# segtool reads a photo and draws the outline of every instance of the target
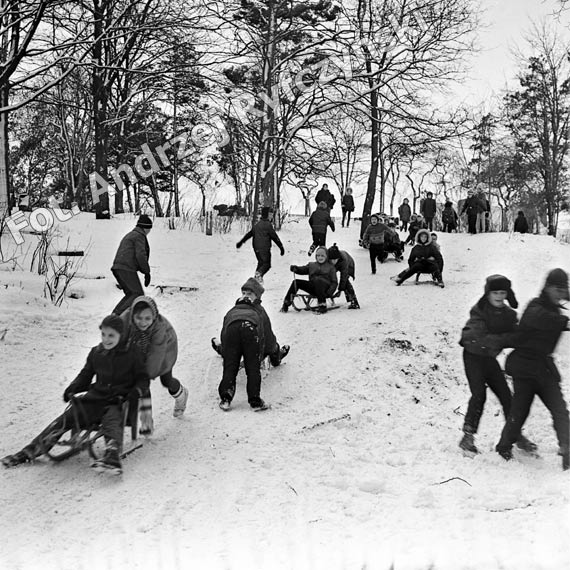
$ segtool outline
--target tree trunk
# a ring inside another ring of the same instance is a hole
[[[9,170],[9,144],[8,121],[8,112],[4,112],[0,114],[0,217],[5,215],[9,216],[13,205],[13,201],[11,197]],[[0,85],[0,107],[6,107],[8,104],[9,90],[9,84]]]

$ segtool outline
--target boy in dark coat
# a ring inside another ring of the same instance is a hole
[[[125,400],[140,397],[144,391],[148,389],[149,381],[140,352],[137,348],[128,344],[123,332],[123,321],[118,315],[111,315],[104,318],[100,326],[102,343],[90,350],[85,365],[79,374],[64,391],[63,398],[66,403],[74,397],[74,404],[70,406],[35,438],[18,453],[4,457],[1,461],[5,467],[10,467],[33,460],[51,449],[65,432],[76,426],[76,420],[82,429],[88,428],[99,422],[106,441],[105,456],[91,465],[98,471],[118,474],[122,472],[120,457],[123,439],[122,414],[122,405]]]
[[[528,416],[534,398],[537,394],[551,414],[559,445],[559,453],[562,457],[562,466],[565,471],[569,468],[569,438],[570,426],[568,409],[561,390],[561,376],[552,357],[553,352],[563,332],[569,330],[569,318],[561,314],[561,310],[566,309],[562,301],[570,301],[570,294],[568,284],[568,274],[563,270],[559,268],[550,271],[540,295],[530,301],[521,318],[519,328],[520,335],[515,350],[510,353],[506,361],[506,371],[513,378],[514,392],[510,412],[496,448],[497,452],[506,460],[512,459],[512,445],[516,440]]]
[[[296,274],[309,275],[309,281],[304,280],[294,279],[287,292],[280,312],[287,312],[298,290],[300,289],[316,297],[318,302],[317,312],[324,313],[327,311],[326,301],[327,297],[331,299],[337,288],[338,283],[336,275],[336,267],[328,260],[327,249],[319,245],[315,253],[316,262],[311,262],[304,266],[291,265],[289,269]]]
[[[435,216],[437,211],[437,207],[435,199],[433,199],[433,192],[427,192],[427,196],[423,202],[421,207],[420,212],[424,217],[427,229],[433,230],[433,220]]]
[[[406,244],[413,245],[415,242],[417,233],[422,227],[422,223],[418,219],[417,215],[412,215],[408,230],[409,232],[407,237],[404,243]]]
[[[386,254],[392,253],[397,261],[403,261],[404,245],[401,241],[397,231],[396,230],[396,224],[393,220],[388,223],[388,227],[385,233],[385,237],[384,250]]]
[[[317,206],[324,201],[329,212],[329,214],[336,202],[335,198],[328,188],[328,184],[324,183],[322,187],[317,193],[315,197],[315,201]]]
[[[439,248],[432,243],[432,239],[430,233],[427,229],[421,229],[417,232],[416,239],[416,244],[412,249],[408,260],[409,268],[400,273],[397,277],[393,278],[398,286],[402,284],[407,279],[417,273],[429,273],[433,275],[437,284],[443,289],[444,285],[441,275],[440,267],[443,267],[443,260]]]
[[[340,277],[337,294],[338,296],[344,291],[346,300],[350,304],[348,309],[361,309],[352,284],[349,280],[349,277],[355,278],[355,263],[353,258],[346,251],[340,250],[335,243],[328,250],[328,259],[335,267],[337,272],[340,272]]]
[[[270,207],[263,207],[261,210],[261,218],[250,231],[246,233],[240,241],[236,244],[236,248],[240,248],[248,239],[253,238],[252,245],[258,262],[255,274],[255,278],[263,283],[263,276],[268,272],[271,267],[271,242],[274,242],[280,250],[281,256],[285,255],[285,251],[281,241],[272,225],[269,219],[270,211]]]
[[[261,297],[264,291],[263,287],[255,278],[250,278],[241,286],[241,296],[225,316],[220,337],[221,341],[220,351],[223,358],[223,376],[218,388],[220,399],[219,407],[224,411],[228,411],[236,392],[236,379],[242,358],[247,379],[246,387],[249,405],[256,411],[269,409],[269,405],[260,397],[261,377],[260,365],[264,355],[266,342],[273,346],[277,344],[269,322],[269,318],[261,304]]]
[[[463,328],[459,343],[463,348],[463,362],[471,394],[463,426],[464,435],[458,446],[465,451],[472,453],[479,453],[473,441],[478,429],[486,398],[486,390],[488,386],[500,401],[506,419],[510,413],[512,396],[503,372],[496,358],[504,348],[515,346],[517,338],[517,315],[515,310],[518,304],[509,279],[502,275],[497,274],[487,277],[483,295],[471,309],[469,319]],[[520,434],[516,443],[520,448],[531,452],[536,450],[536,446]],[[506,299],[511,307],[504,303]]]
[[[409,201],[406,197],[398,208],[398,212],[401,223],[400,231],[407,231],[409,222],[411,218],[411,209],[409,205]]]
[[[451,201],[447,201],[444,206],[442,213],[443,231],[449,233],[456,231],[458,224],[458,216],[456,212],[453,207],[453,203]]]
[[[383,264],[386,259],[387,255],[384,250],[385,233],[388,229],[387,225],[379,221],[380,217],[376,214],[370,215],[370,222],[365,231],[362,238],[363,246],[369,249],[369,254],[372,274],[376,274],[376,260]]]
[[[151,275],[149,263],[150,249],[147,236],[152,228],[152,220],[144,214],[139,217],[135,228],[123,237],[119,245],[111,270],[124,294],[122,299],[113,310],[113,313],[119,315],[131,305],[135,298],[144,294],[137,272],[144,273],[144,286],[148,287],[151,280]]]
[[[350,222],[351,214],[354,210],[354,199],[352,195],[352,188],[348,187],[344,196],[343,196],[341,205],[342,209],[342,227],[344,227],[345,221],[346,217],[346,226],[348,229]]]
[[[529,228],[527,220],[523,212],[519,211],[514,223],[514,232],[523,233],[523,234],[528,232]]]
[[[317,208],[309,218],[309,223],[311,227],[313,242],[308,251],[308,255],[311,256],[317,247],[326,245],[326,237],[327,229],[329,226],[334,233],[335,227],[334,221],[331,218],[326,202],[320,201]]]

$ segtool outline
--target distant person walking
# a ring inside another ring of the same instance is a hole
[[[408,223],[410,222],[412,211],[411,213],[411,208],[409,204],[409,200],[406,198],[404,198],[403,202],[398,208],[398,212],[401,224],[400,229],[402,231],[408,231]]]
[[[420,211],[425,220],[426,228],[432,231],[433,229],[433,221],[437,211],[437,205],[432,192],[427,192],[426,198],[422,203]]]
[[[350,222],[351,214],[354,210],[354,199],[352,195],[352,188],[348,187],[344,196],[343,196],[341,205],[342,209],[342,227],[345,227],[345,216],[346,218],[346,226],[348,229]]]
[[[453,207],[453,203],[451,201],[447,201],[442,212],[443,231],[449,233],[456,231],[458,227],[458,216],[456,212]]]
[[[519,211],[514,223],[514,232],[523,233],[521,234],[527,233],[529,229],[528,222],[523,212],[524,211]]]
[[[136,298],[145,294],[139,279],[137,272],[144,274],[144,286],[149,287],[151,280],[151,273],[149,264],[150,248],[147,237],[152,228],[153,223],[149,216],[143,214],[139,216],[136,227],[122,238],[116,253],[111,270],[124,294],[122,299],[113,310],[114,314],[119,315],[129,308]]]
[[[484,233],[489,230],[488,226],[489,224],[488,220],[490,213],[490,204],[483,191],[478,191],[477,197],[481,205],[480,211],[479,211],[477,216],[476,227],[477,233]]]
[[[329,212],[331,211],[337,201],[328,188],[328,184],[324,183],[322,187],[317,193],[315,197],[315,202],[317,203],[317,207],[323,200],[326,204]]]
[[[468,232],[471,234],[477,234],[477,222],[478,214],[484,211],[484,205],[480,201],[478,197],[474,194],[473,190],[469,190],[465,201],[461,210],[460,215],[466,214],[468,223]]]

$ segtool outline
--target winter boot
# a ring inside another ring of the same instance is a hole
[[[567,447],[560,447],[558,453],[562,458],[562,469],[567,471],[570,467],[570,455],[569,448]]]
[[[356,298],[356,297],[352,299],[348,308],[349,309],[360,309],[360,306]]]
[[[475,454],[480,453],[474,443],[474,435],[471,433],[465,432],[463,437],[458,446],[464,451]]]
[[[253,410],[257,412],[260,411],[264,411],[270,409],[270,405],[260,398],[257,401],[251,404],[250,405]]]
[[[519,449],[527,453],[531,453],[532,454],[537,452],[538,446],[534,443],[527,439],[525,436],[521,434],[515,444]]]
[[[10,468],[21,464],[26,463],[32,462],[35,458],[31,452],[30,452],[25,448],[20,451],[14,454],[3,457],[0,461],[5,468]]]
[[[326,303],[319,303],[315,309],[315,312],[321,314],[323,314],[327,312],[327,308]]]
[[[310,247],[308,251],[308,256],[311,256],[315,250],[317,246],[313,243]]]
[[[214,351],[221,356],[222,355],[221,348],[221,343],[217,342],[216,338],[214,337],[212,337],[211,341],[211,345]]]
[[[256,271],[254,277],[259,283],[263,285],[263,276],[260,272]]]
[[[176,395],[174,395],[175,400],[173,414],[174,417],[179,417],[183,415],[186,408],[188,397],[188,390],[184,386],[180,385],[180,389]]]
[[[224,411],[229,411],[230,409],[231,403],[230,401],[226,399],[222,399],[219,403],[219,407]]]
[[[513,459],[512,449],[508,448],[509,449],[501,449],[497,447],[495,448],[498,453],[505,461],[509,461]]]
[[[291,304],[292,303],[286,300],[285,300],[280,310],[280,312],[287,313]]]
[[[290,345],[283,345],[280,349],[279,360],[281,361],[286,357],[290,350]]]
[[[118,475],[122,474],[122,469],[119,452],[119,445],[117,441],[113,440],[107,440],[105,451],[103,458],[93,462],[92,467],[97,473],[104,473],[112,475]]]

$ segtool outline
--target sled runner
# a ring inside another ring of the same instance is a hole
[[[164,284],[162,285],[155,285],[155,288],[159,290],[161,294],[166,292],[170,293],[179,292],[191,292],[199,290],[197,287],[177,285]]]
[[[298,292],[292,299],[292,304],[293,308],[297,311],[302,311],[302,310],[315,312],[318,309],[317,298],[307,293],[302,293]],[[330,299],[331,303],[327,305],[327,310],[337,309],[340,306],[335,304],[334,299]]]

